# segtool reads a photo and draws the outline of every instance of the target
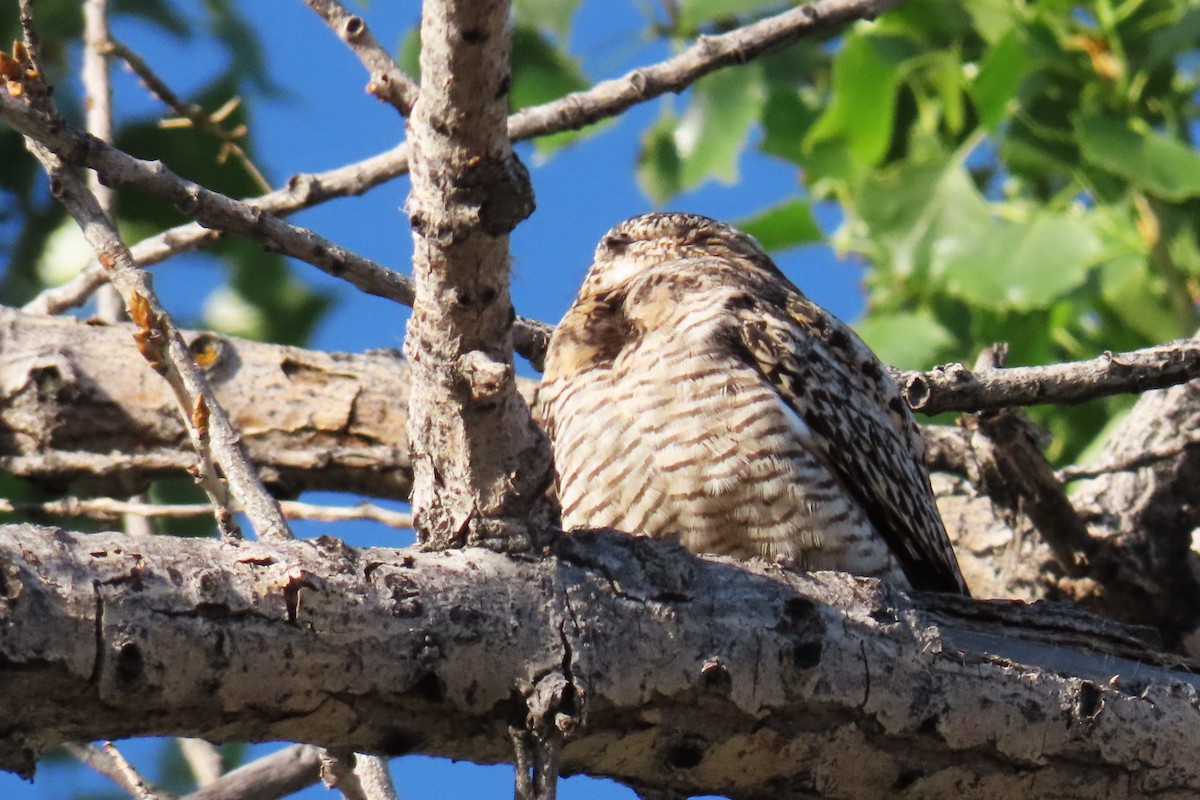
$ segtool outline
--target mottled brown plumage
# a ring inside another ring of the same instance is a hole
[[[895,383],[860,338],[794,288],[752,238],[715,220],[689,214],[650,214],[620,223],[603,238],[579,296],[551,338],[540,400],[541,414],[552,439],[564,528],[605,527],[656,536],[677,535],[690,550],[743,557],[782,557],[802,567],[880,576],[922,590],[967,591],[932,497],[919,433]]]

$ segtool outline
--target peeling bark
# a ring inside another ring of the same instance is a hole
[[[115,496],[140,491],[152,480],[181,475],[195,457],[169,388],[137,355],[131,325],[106,326],[38,316],[0,307],[0,465],[7,471],[55,487],[77,482],[93,492]],[[184,332],[189,347],[201,356],[209,380],[265,481],[279,494],[294,495],[309,489],[348,491],[367,496],[407,499],[412,485],[405,430],[410,383],[408,365],[393,351],[350,355],[258,343],[206,333]],[[532,381],[520,380],[517,387],[531,401],[537,388]]]

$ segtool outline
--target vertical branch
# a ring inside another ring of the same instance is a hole
[[[114,141],[111,85],[108,52],[109,35],[108,20],[108,0],[85,0],[83,5],[84,33],[83,63],[81,77],[85,94],[86,126],[88,132],[96,138],[109,143]],[[119,321],[125,312],[119,292],[110,284],[104,284],[97,289],[97,314],[101,319],[112,322]],[[88,175],[88,186],[103,212],[115,223],[116,217],[116,200],[114,190],[101,182],[95,172]]]
[[[532,191],[526,170],[513,153],[506,129],[507,99],[510,78],[507,0],[427,0],[423,7],[421,65],[423,85],[408,126],[413,187],[407,207],[414,234],[414,307],[404,349],[412,364],[413,390],[408,424],[415,478],[413,500],[417,528],[426,547],[443,547],[489,540],[496,546],[521,546],[527,509],[548,483],[551,463],[548,443],[515,389],[511,351],[514,314],[509,295],[509,232],[533,211]]]

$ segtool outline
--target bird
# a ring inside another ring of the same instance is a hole
[[[563,529],[607,528],[641,536],[674,537],[692,552],[779,561],[804,570],[835,570],[884,579],[902,589],[969,594],[935,502],[923,456],[923,439],[898,386],[870,348],[846,325],[806,297],[786,277],[753,237],[717,220],[690,213],[659,212],[622,221],[603,236],[579,292],[549,341],[536,411],[551,440]]]

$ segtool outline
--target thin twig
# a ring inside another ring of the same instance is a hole
[[[157,800],[158,796],[149,784],[121,754],[111,742],[105,742],[101,748],[91,744],[81,744],[69,743],[64,747],[81,761],[111,780],[137,800]]]
[[[238,142],[247,134],[247,128],[243,125],[228,131],[221,124],[240,102],[239,98],[233,98],[214,114],[210,114],[199,105],[182,100],[149,66],[142,57],[122,42],[109,36],[104,51],[122,59],[142,81],[148,90],[172,110],[187,126],[195,128],[219,140],[221,147],[217,157],[218,163],[222,163],[231,156],[238,160],[251,178],[264,193],[271,190],[270,184]],[[170,121],[162,121],[160,127],[180,127],[177,123]]]
[[[178,737],[176,741],[179,751],[190,770],[198,788],[202,788],[211,784],[221,777],[223,770],[221,753],[215,745],[203,739],[184,737]]]
[[[326,787],[339,790],[345,800],[397,800],[397,794],[391,779],[386,759],[368,754],[326,750],[321,757],[321,775]]]
[[[59,499],[37,502],[22,502],[0,497],[0,512],[87,518],[101,520],[116,520],[126,514],[150,519],[200,517],[213,514],[212,506],[205,504],[160,504],[121,500],[113,498],[91,498],[65,497]],[[328,522],[365,521],[377,522],[396,528],[412,528],[411,514],[391,510],[374,504],[363,503],[352,506],[327,506],[296,501],[280,501],[281,510],[287,519]]]
[[[914,410],[931,415],[947,411],[975,411],[1036,404],[1072,404],[1121,393],[1136,393],[1173,386],[1200,377],[1200,339],[1188,338],[1125,353],[1106,353],[1094,359],[1052,365],[971,371],[960,365],[952,365],[927,372],[897,372],[894,376],[903,389],[908,403]]]
[[[351,49],[371,75],[366,91],[395,107],[402,116],[408,116],[418,96],[419,88],[413,80],[401,70],[386,49],[378,43],[361,17],[352,14],[337,0],[304,0],[311,9],[322,17],[328,25]]]
[[[629,108],[669,92],[680,92],[704,76],[723,67],[742,64],[810,36],[865,18],[871,19],[904,0],[818,0],[717,36],[702,36],[680,54],[657,64],[636,69],[619,78],[603,82],[581,92],[572,93],[552,102],[522,110],[509,118],[509,136],[515,141],[581,128],[601,120],[619,115]]]
[[[86,0],[83,4],[84,32],[83,61],[81,79],[85,94],[86,129],[92,136],[111,144],[114,140],[110,71],[106,48],[109,33],[108,24],[108,0]],[[123,303],[117,290],[109,285],[99,289],[97,296],[97,317],[108,322],[118,322],[125,316]],[[114,190],[100,181],[97,173],[88,174],[88,187],[95,197],[102,211],[111,219],[116,220],[116,198]]]
[[[355,755],[350,752],[338,752],[331,750],[324,750],[321,757],[321,778],[327,788],[339,790],[344,800],[369,800],[355,773]]]
[[[1149,448],[1124,458],[1100,461],[1094,464],[1069,466],[1058,470],[1057,475],[1060,481],[1065,482],[1095,478],[1112,473],[1134,471],[1175,457],[1183,453],[1186,448],[1200,444],[1200,430],[1180,434],[1179,438],[1167,444]]]
[[[354,253],[304,228],[291,225],[257,207],[233,199],[174,174],[161,163],[141,160],[71,129],[60,120],[35,113],[27,105],[4,93],[0,93],[0,115],[21,133],[42,145],[69,164],[95,169],[108,181],[141,189],[151,196],[169,203],[206,226],[243,234],[271,249],[301,259],[372,294],[388,297],[411,306],[413,296],[410,282],[402,275]]]
[[[402,144],[389,150],[355,163],[321,173],[294,175],[283,188],[243,202],[246,207],[285,216],[336,198],[359,194],[407,172],[407,144]],[[141,267],[155,265],[174,255],[199,248],[220,238],[222,232],[193,222],[178,226],[143,240],[131,249]],[[81,274],[62,286],[46,289],[22,308],[28,313],[57,314],[79,305],[100,285],[107,281],[107,272],[94,260]],[[363,290],[402,303],[411,303],[411,290],[405,277],[396,282],[395,274],[388,270],[388,275],[381,277],[377,291]]]
[[[147,275],[137,267],[111,220],[105,215],[77,172],[41,141],[27,135],[26,146],[43,165],[50,180],[50,190],[81,227],[101,263],[111,268],[111,280],[124,297],[129,315],[139,329],[135,337],[144,358],[166,379],[176,396],[198,459],[198,481],[208,494],[217,512],[217,523],[224,536],[237,535],[237,525],[229,510],[229,491],[231,487],[262,538],[290,538],[290,533],[275,500],[265,489],[246,458],[237,435],[188,350],[184,340],[155,296]],[[8,92],[0,92],[0,102],[19,110],[23,119],[35,119],[50,128],[64,125],[51,101],[49,88],[37,77],[25,79],[19,99]],[[32,40],[32,21],[24,22]],[[34,76],[40,74],[36,62],[32,62]],[[22,2],[23,15],[28,11],[28,2]]]

